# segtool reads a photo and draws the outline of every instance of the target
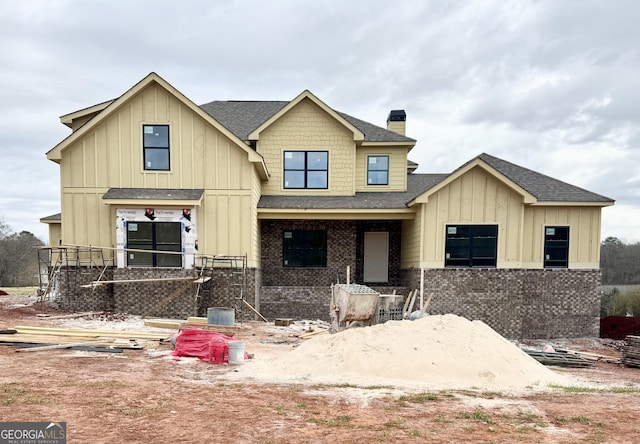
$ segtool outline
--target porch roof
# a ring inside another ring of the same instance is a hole
[[[335,209],[339,210],[350,209],[356,210],[363,209],[406,209],[409,202],[445,178],[447,174],[408,174],[407,179],[407,192],[359,192],[352,196],[295,196],[263,195],[258,204],[258,208],[265,209],[317,209],[324,210]]]

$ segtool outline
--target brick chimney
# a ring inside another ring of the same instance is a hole
[[[387,129],[403,136],[405,136],[406,126],[406,114],[404,110],[392,110],[389,114],[387,121]]]

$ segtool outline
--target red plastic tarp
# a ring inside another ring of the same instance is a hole
[[[197,357],[201,360],[216,364],[228,362],[229,358],[228,353],[228,343],[236,340],[231,337],[215,332],[197,328],[191,328],[180,331],[176,338],[175,344],[175,348],[172,355],[178,357]]]

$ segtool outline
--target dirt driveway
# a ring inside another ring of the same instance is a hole
[[[614,364],[598,363],[591,369],[559,370],[589,381],[590,385],[550,389],[544,392],[515,394],[477,390],[413,391],[381,386],[357,387],[349,385],[262,384],[229,382],[224,375],[237,367],[226,365],[214,365],[189,359],[176,362],[167,356],[171,345],[166,345],[157,350],[128,351],[118,354],[58,350],[18,354],[12,346],[0,346],[0,421],[66,421],[69,443],[311,443],[392,442],[415,443],[431,442],[562,443],[640,443],[640,369],[624,368]],[[247,351],[257,354],[291,349],[301,340],[288,333],[260,323],[252,323],[238,332],[238,338],[247,342]],[[0,328],[22,325],[45,326],[55,324],[34,315],[49,308],[21,304],[20,298],[0,296]],[[573,341],[585,351],[615,355],[618,351],[602,346],[598,340]]]

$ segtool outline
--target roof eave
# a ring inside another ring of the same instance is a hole
[[[415,211],[408,208],[378,209],[290,209],[258,208],[258,219],[293,219],[297,220],[308,219],[339,220],[410,220],[415,219]]]

